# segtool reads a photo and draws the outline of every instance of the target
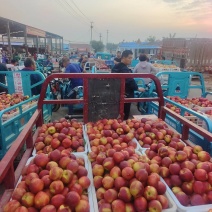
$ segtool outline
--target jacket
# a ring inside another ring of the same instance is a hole
[[[141,73],[152,74],[156,74],[157,72],[157,71],[152,65],[152,64],[146,61],[141,61],[143,62],[140,62],[136,65],[134,69],[134,73]],[[144,78],[145,84],[147,84],[151,81],[150,80],[149,78]]]
[[[30,77],[31,85],[33,85],[43,80],[41,76],[37,74],[31,74]],[[35,87],[31,89],[32,96],[35,95],[39,95],[41,92],[42,84],[40,84]],[[35,72],[32,68],[28,67],[26,67],[21,70],[23,71],[31,71]]]
[[[134,79],[132,78],[127,78],[125,82],[125,93],[127,97],[132,98],[134,97],[134,91],[138,90],[138,87]],[[116,64],[113,68],[111,72],[112,73],[129,73],[129,76],[132,72],[131,69],[128,68],[125,64],[121,62],[121,63]]]
[[[82,70],[78,64],[73,64],[71,63],[66,67],[65,72],[66,73],[82,73]],[[83,86],[83,80],[80,78],[72,78],[74,79],[70,79],[71,83],[71,87],[72,89],[78,86]]]

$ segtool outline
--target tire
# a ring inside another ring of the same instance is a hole
[[[59,110],[60,106],[60,104],[54,104],[52,108],[52,112],[57,112]]]
[[[148,109],[148,103],[146,102],[138,102],[137,104],[137,108],[140,113],[142,114],[146,114]],[[141,93],[138,98],[142,98],[143,97],[144,98],[146,96],[145,93]]]

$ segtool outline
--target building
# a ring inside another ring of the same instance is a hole
[[[92,51],[91,45],[89,44],[72,43],[68,44],[70,45],[69,48],[70,52],[77,52],[77,54],[83,53],[87,53]]]
[[[142,53],[149,55],[154,55],[159,56],[161,51],[161,43],[159,42],[149,43],[151,42],[120,42],[118,46],[118,50],[122,51],[127,50],[132,50],[135,58],[137,58],[141,52]]]

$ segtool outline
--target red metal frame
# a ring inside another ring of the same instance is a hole
[[[42,91],[38,103],[38,107],[30,120],[23,130],[14,142],[4,157],[0,162],[0,183],[4,183],[5,188],[8,189],[4,193],[0,201],[0,212],[4,204],[9,201],[14,188],[28,159],[31,155],[35,141],[39,128],[43,124],[42,115],[42,108],[43,104],[63,104],[84,103],[84,122],[86,123],[88,120],[88,79],[95,78],[101,79],[106,78],[114,78],[121,79],[121,88],[120,109],[120,113],[123,118],[124,103],[128,102],[149,101],[159,101],[159,112],[158,116],[164,120],[167,113],[181,122],[183,126],[183,131],[182,135],[183,141],[187,142],[189,128],[197,132],[204,137],[211,141],[212,141],[212,134],[203,129],[167,108],[164,107],[164,101],[160,84],[159,80],[155,76],[148,74],[130,74],[130,77],[135,78],[151,78],[155,82],[157,91],[159,96],[155,98],[140,98],[135,99],[131,98],[128,99],[124,98],[125,82],[125,78],[129,78],[129,74],[53,74],[47,78],[42,87]],[[49,83],[53,78],[83,78],[84,84],[84,100],[44,100],[47,87]],[[13,169],[14,160],[18,154],[18,153],[26,141],[27,148],[16,170]],[[33,135],[32,128],[36,125],[37,129]]]
[[[129,74],[89,74],[85,73],[81,74],[67,74],[62,73],[57,74],[53,74],[47,77],[47,78],[43,84],[41,93],[38,104],[38,109],[41,109],[43,104],[70,104],[83,103],[84,105],[83,115],[84,119],[84,123],[88,123],[88,80],[91,79],[107,79],[111,78],[116,79],[121,79],[121,86],[120,107],[120,114],[123,119],[124,113],[124,103],[148,101],[158,101],[159,103],[159,113],[158,115],[161,119],[163,115],[160,107],[164,106],[164,102],[163,95],[161,87],[160,82],[156,76],[149,74],[130,74],[131,79],[132,78],[151,78],[155,83],[156,88],[158,95],[158,97],[152,98],[124,98],[125,84],[125,78],[129,78]],[[55,78],[82,78],[84,83],[83,90],[83,99],[61,100],[44,100],[47,87],[50,81],[54,79]]]

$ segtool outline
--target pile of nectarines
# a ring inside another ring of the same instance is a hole
[[[65,118],[61,118],[59,121],[55,121],[47,124],[43,124],[41,128],[40,128],[38,132],[38,136],[35,142],[35,146],[36,152],[37,154],[42,153],[43,153],[47,154],[55,149],[57,149],[62,152],[84,152],[85,150],[85,146],[83,138],[83,135],[82,124],[76,120],[67,121]]]
[[[100,148],[105,151],[112,148],[116,150],[120,150],[127,147],[128,146],[132,146],[137,149],[137,142],[133,140],[134,136],[133,130],[133,125],[129,125],[129,123],[121,122],[120,120],[110,119],[105,119],[98,121],[95,123],[89,123],[86,125],[87,129],[88,138],[90,143],[91,149],[92,151],[96,151],[97,148]]]
[[[89,153],[92,163],[92,169],[94,180],[94,186],[96,190],[96,196],[98,203],[99,212],[108,211],[118,212],[123,211],[158,211],[158,212],[169,207],[169,203],[167,197],[164,195],[166,191],[166,186],[160,180],[160,176],[156,173],[151,173],[149,163],[149,159],[145,156],[136,154],[133,147],[127,147],[124,149],[119,151],[112,148],[102,152],[100,149],[97,153],[91,152]]]
[[[150,167],[153,172],[158,173],[162,177],[163,177],[168,186],[171,188],[176,197],[183,206],[187,206],[192,205],[192,206],[208,204],[212,204],[212,164],[210,161],[210,157],[209,153],[205,151],[198,145],[193,147],[188,146],[184,146],[182,150],[168,146],[162,145],[156,144],[158,145],[152,145],[149,150],[146,150],[146,154],[150,159]]]
[[[23,169],[21,182],[16,187],[12,195],[12,201],[8,202],[4,207],[4,212],[11,212],[15,211],[20,212],[39,212],[37,211],[46,212],[61,212],[65,211],[72,212],[70,211],[81,212],[89,212],[90,208],[87,194],[87,190],[90,185],[90,180],[87,176],[88,172],[84,165],[85,163],[83,158],[76,158],[74,154],[64,155],[58,150],[54,150],[48,155],[42,153],[35,156],[27,166]]]
[[[145,118],[142,118],[140,122],[139,128],[136,128],[134,132],[135,137],[138,141],[139,144],[144,148],[150,148],[151,145],[155,146],[157,144],[161,144],[172,147],[181,149],[181,148],[185,146],[180,142],[180,134],[168,127],[168,125],[163,121],[159,119],[153,121]]]

